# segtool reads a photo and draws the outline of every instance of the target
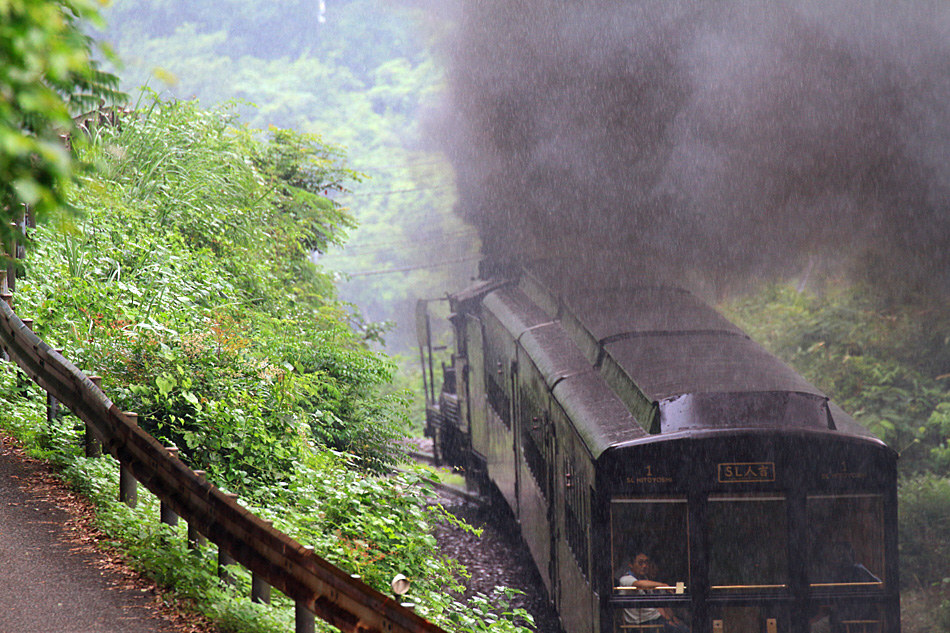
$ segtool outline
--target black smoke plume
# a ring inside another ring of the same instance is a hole
[[[949,290],[950,282],[950,7],[946,2],[804,1],[770,2],[586,0],[482,0],[463,2],[450,56],[450,102],[442,134],[457,172],[460,213],[479,228],[486,254],[501,259],[556,258],[577,274],[578,283],[589,275],[660,271],[684,283],[724,290],[744,280],[800,275],[813,266],[860,275],[892,287]]]

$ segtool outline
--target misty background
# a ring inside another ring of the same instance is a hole
[[[242,122],[259,130],[274,126],[315,134],[344,150],[350,167],[363,174],[362,182],[347,192],[327,192],[347,207],[358,223],[345,244],[314,255],[319,266],[337,272],[339,295],[354,304],[354,326],[371,334],[379,329],[372,323],[391,321],[395,326],[384,335],[389,351],[406,353],[415,345],[414,311],[415,299],[442,296],[449,290],[465,286],[476,272],[479,246],[476,232],[452,212],[455,204],[454,173],[441,148],[425,132],[422,121],[436,109],[445,84],[444,65],[433,52],[434,45],[448,34],[450,13],[430,10],[413,1],[371,0],[116,0],[104,13],[108,25],[101,37],[110,42],[122,60],[123,88],[135,96],[144,84],[165,98],[198,99],[203,106],[232,103]]]

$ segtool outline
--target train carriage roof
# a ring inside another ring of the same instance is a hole
[[[567,415],[574,421],[575,429],[584,442],[592,456],[596,459],[609,448],[623,443],[648,437],[627,407],[616,396],[596,371],[592,371],[585,374],[573,375],[559,382],[554,388],[553,393],[555,398]]]
[[[701,332],[685,332],[673,335],[660,331],[604,344],[605,362],[612,362],[619,366],[652,401],[660,401],[685,394],[701,393],[791,391],[823,396],[824,395],[796,372],[749,339],[728,334]]]
[[[542,268],[526,271],[516,283],[485,283],[455,297],[459,303],[480,302],[495,315],[532,360],[557,401],[571,417],[595,458],[611,446],[644,439],[650,434],[745,429],[808,430],[874,437],[794,370],[759,346],[737,327],[698,298],[683,289],[656,284],[598,287],[594,284],[559,286],[557,275]]]
[[[552,318],[525,295],[509,285],[495,289],[484,297],[483,302],[512,334],[514,338],[519,338],[524,331],[542,324],[552,322]]]
[[[598,456],[610,446],[641,438],[647,435],[630,410],[588,360],[558,321],[543,310],[515,285],[493,287],[483,299],[483,303],[527,353],[556,400],[572,420],[592,455]],[[651,404],[644,402],[645,409],[649,409]]]
[[[793,369],[751,340],[743,331],[697,297],[682,289],[648,280],[641,285],[612,283],[598,288],[597,283],[565,285],[556,272],[541,266],[524,272],[518,286],[553,319],[557,319],[571,338],[644,428],[652,433],[741,428],[810,429],[865,436],[872,436]]]

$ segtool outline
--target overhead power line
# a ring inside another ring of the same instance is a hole
[[[350,278],[373,276],[414,271],[415,270],[435,268],[443,266],[480,260],[482,256],[473,256],[469,257],[430,264],[406,267],[348,273],[341,271],[342,274]]]
[[[348,192],[348,195],[355,197],[362,197],[397,194],[413,192],[428,191],[453,188],[455,185],[435,185],[435,186],[404,189],[383,190],[362,192]]]
[[[388,254],[394,256],[406,251],[410,251],[414,253],[432,253],[443,252],[447,249],[459,250],[460,246],[471,244],[470,236],[461,236],[454,238],[448,238],[444,240],[433,240],[409,242],[404,245],[386,246],[377,248],[361,250],[357,252],[341,252],[326,256],[329,258],[342,260],[358,258],[371,255]]]
[[[382,247],[405,246],[411,246],[422,243],[434,242],[467,237],[474,237],[478,235],[474,230],[468,229],[448,233],[434,234],[436,233],[423,234],[418,237],[405,240],[401,240],[382,242],[366,242],[351,244],[344,244],[342,249],[344,255],[346,251],[355,250],[361,250],[369,248],[377,249]]]
[[[372,172],[381,171],[385,169],[400,170],[406,170],[421,166],[442,166],[451,167],[451,163],[446,160],[433,159],[431,160],[422,160],[406,162],[400,162],[372,163],[355,162],[353,166],[359,171],[368,172]]]

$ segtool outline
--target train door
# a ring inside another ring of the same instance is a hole
[[[521,399],[522,395],[519,382],[519,367],[517,359],[513,357],[509,362],[509,391],[512,403],[511,417],[512,421],[512,430],[510,450],[513,463],[514,489],[514,497],[517,504],[512,508],[519,523],[522,521],[521,498],[521,464],[521,452],[519,448],[519,441],[523,431],[521,427],[523,423],[522,416],[516,414],[522,407]]]
[[[479,473],[472,473],[477,477],[481,477],[484,472],[490,441],[487,421],[485,375],[485,363],[481,320],[473,316],[467,316],[463,325],[469,371],[465,372],[468,396],[466,403],[474,463],[469,466],[476,469]]]
[[[516,344],[510,332],[492,312],[484,311],[482,315],[483,330],[484,376],[487,405],[486,412],[488,436],[486,457],[488,475],[511,509],[516,519],[520,517],[517,490],[516,426],[514,413],[517,394],[515,388],[517,381]]]
[[[556,495],[553,489],[556,475],[556,465],[558,457],[556,434],[556,427],[547,407],[543,415],[544,441],[542,451],[545,458],[546,474],[549,501],[547,518],[550,537],[549,567],[547,571],[550,577],[551,589],[550,597],[557,608],[561,607],[557,598],[560,592],[560,584],[558,570],[558,543],[560,536],[558,529],[558,510],[556,500]]]

